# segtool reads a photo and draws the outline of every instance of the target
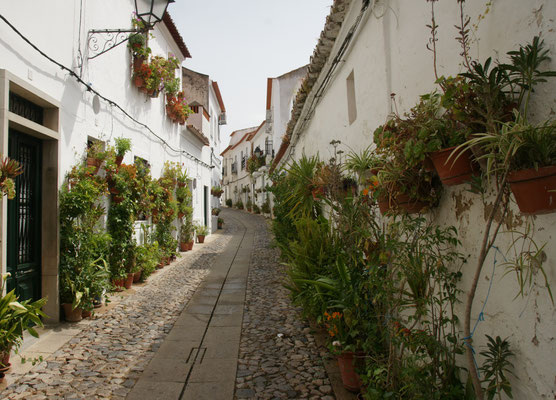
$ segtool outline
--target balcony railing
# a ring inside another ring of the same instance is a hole
[[[246,169],[247,158],[248,157],[244,156],[241,161],[241,168],[242,170]]]
[[[238,173],[237,166],[237,162],[235,162],[231,164],[231,170],[232,174],[236,174]]]

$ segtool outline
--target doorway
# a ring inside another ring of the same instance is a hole
[[[15,178],[15,186],[16,194],[14,199],[8,201],[7,271],[11,274],[7,281],[7,291],[14,289],[20,300],[37,300],[41,298],[41,210],[42,142],[35,138],[10,129],[9,134],[9,157],[18,161],[21,165],[24,172]]]

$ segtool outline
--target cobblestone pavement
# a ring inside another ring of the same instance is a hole
[[[198,251],[186,254],[175,263],[152,276],[145,287],[137,287],[135,293],[125,298],[113,308],[87,324],[83,324],[83,330],[46,360],[35,367],[0,393],[0,398],[33,400],[44,399],[52,400],[63,399],[123,399],[130,391],[169,331],[186,303],[204,277],[217,254],[224,249],[233,233],[233,229],[228,229],[225,234],[219,235],[212,241],[203,245],[196,245]]]
[[[255,240],[248,281],[245,310],[240,347],[239,362],[236,380],[236,399],[280,399],[284,398],[334,399],[331,386],[326,374],[322,359],[308,325],[299,315],[299,310],[292,305],[286,289],[282,285],[285,275],[285,267],[279,264],[278,251],[270,246],[271,236],[268,230],[266,221],[262,218],[258,218],[255,236]]]

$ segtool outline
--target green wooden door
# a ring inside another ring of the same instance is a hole
[[[9,157],[19,161],[23,169],[23,173],[16,178],[15,182],[16,194],[13,200],[8,200],[8,231],[7,254],[7,270],[12,274],[7,282],[8,290],[15,288],[20,300],[32,299],[37,301],[41,296],[41,217],[40,213],[41,205],[41,182],[42,146],[40,140],[18,132],[10,130],[9,135]]]

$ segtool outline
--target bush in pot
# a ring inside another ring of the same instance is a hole
[[[40,310],[46,303],[47,299],[45,298],[33,302],[29,300],[19,302],[14,289],[0,297],[0,371],[9,367],[8,363],[10,351],[14,350],[17,352],[23,341],[23,335],[25,331],[29,332],[34,338],[39,336],[32,324],[40,327],[44,326],[40,318],[47,316]],[[4,292],[7,279],[10,274],[3,274],[0,284],[0,295]]]
[[[194,226],[195,232],[197,237],[198,243],[204,243],[205,237],[209,232],[207,227],[203,225],[196,223]]]

